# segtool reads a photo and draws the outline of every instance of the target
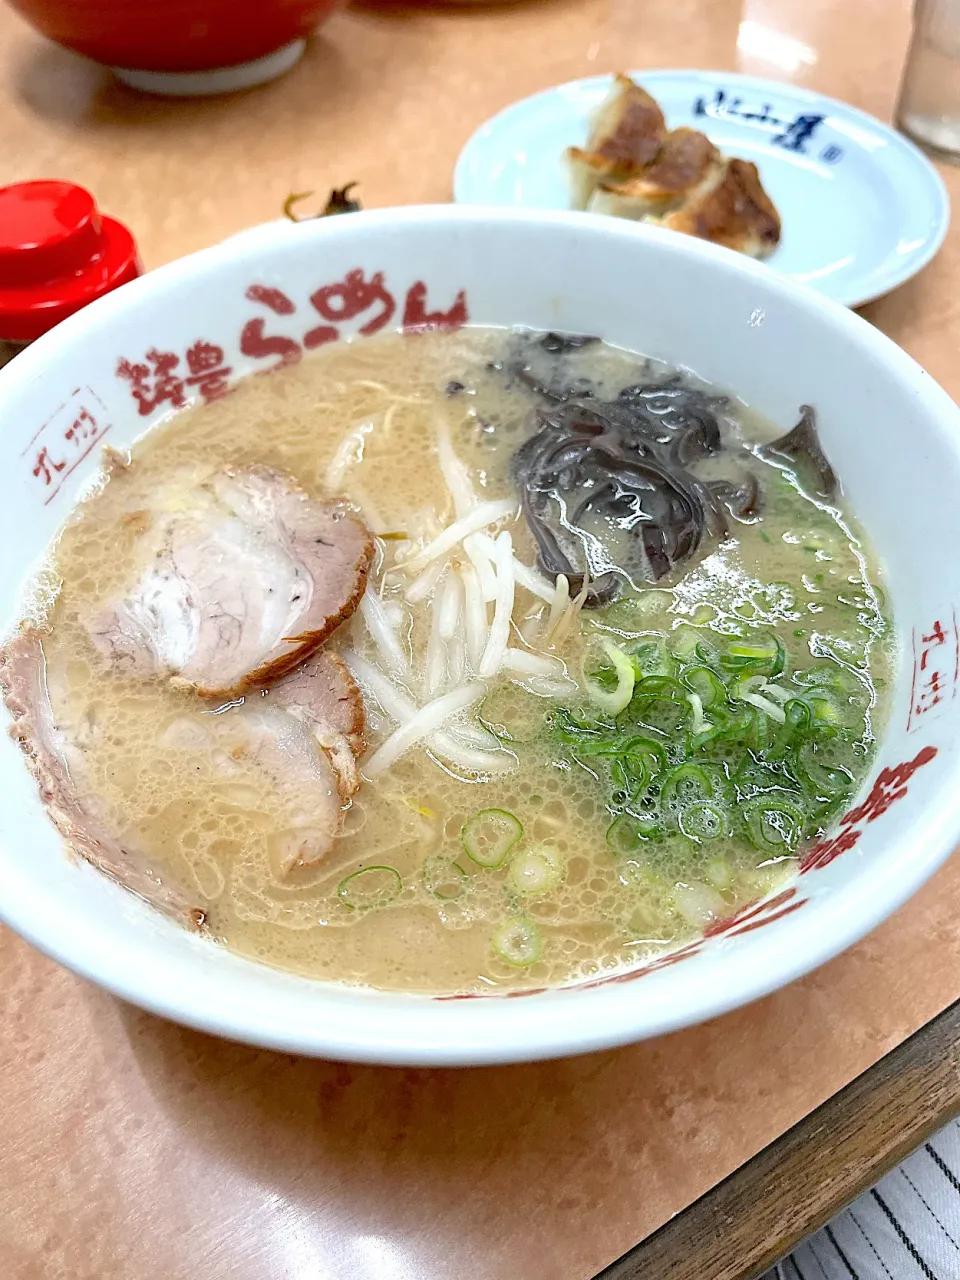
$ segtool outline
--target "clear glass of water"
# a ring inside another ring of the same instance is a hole
[[[913,31],[900,89],[896,113],[897,126],[920,145],[960,162],[960,0],[914,0]]]

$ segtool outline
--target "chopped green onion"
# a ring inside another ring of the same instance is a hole
[[[720,666],[720,652],[716,645],[710,640],[703,639],[698,642],[695,649],[696,656],[699,662],[708,667],[715,669]]]
[[[694,693],[689,693],[687,698],[693,713],[691,729],[694,734],[699,734],[713,727],[711,722],[707,721],[704,716],[703,705],[699,696]]]
[[[633,791],[647,788],[666,766],[666,755],[656,742],[644,737],[632,737],[625,742],[618,754],[618,762]]]
[[[666,777],[660,790],[660,805],[665,810],[679,810],[702,801],[712,800],[721,788],[718,779],[714,773],[697,764],[687,763],[674,768]]]
[[[636,674],[630,704],[619,712],[561,708],[550,716],[557,739],[582,763],[607,759],[611,822],[605,837],[620,866],[658,841],[675,840],[678,833],[695,842],[726,841],[737,829],[770,858],[786,856],[802,838],[811,836],[842,808],[853,790],[854,757],[862,748],[869,691],[860,672],[828,654],[807,671],[786,674],[785,648],[777,635],[757,632],[719,641],[684,623],[666,634],[666,644],[643,637],[631,659]],[[615,695],[621,681],[606,659],[595,681],[606,696]],[[735,873],[717,869],[718,887]],[[785,595],[776,583],[769,591]]]
[[[713,858],[706,864],[705,871],[707,880],[716,888],[722,890],[729,888],[733,880],[733,875],[728,862],[722,858]]]
[[[692,709],[687,697],[687,692],[679,682],[672,682],[674,687],[662,694],[640,694],[636,693],[625,716],[647,735],[663,740],[679,742],[692,717]]]
[[[621,857],[635,853],[645,845],[658,830],[657,826],[645,822],[632,814],[625,813],[617,817],[607,830],[606,835],[607,844],[616,856]]]
[[[724,707],[713,706],[710,711],[714,726],[690,737],[689,744],[691,752],[701,751],[714,745],[729,742],[739,742],[742,735],[741,721],[745,719],[746,713],[734,715]]]
[[[779,854],[790,852],[800,839],[803,829],[803,815],[787,802],[764,796],[749,802],[741,810],[748,836],[756,848],[764,853]]]
[[[741,682],[736,696],[755,707],[763,714],[780,724],[785,723],[785,714],[783,710],[778,704],[759,693],[744,689],[745,682]]]
[[[398,896],[403,887],[402,877],[394,867],[384,865],[367,867],[352,873],[341,880],[337,887],[337,895],[346,906],[352,909],[363,910],[384,905]]]
[[[777,635],[771,634],[752,640],[734,640],[729,643],[725,652],[720,659],[721,665],[730,670],[744,670],[763,674],[770,677],[780,674],[784,669],[786,658],[786,652]]]
[[[678,818],[678,824],[681,832],[689,838],[697,842],[722,838],[730,834],[730,824],[725,809],[709,801],[701,801],[681,809]]]
[[[852,774],[841,766],[832,766],[816,756],[824,750],[814,740],[802,744],[795,756],[794,764],[801,781],[814,794],[828,799],[848,794],[852,790],[853,782]]]
[[[696,736],[690,741],[693,747],[702,751],[720,744],[727,744],[755,751],[762,751],[767,746],[770,736],[769,719],[752,706],[746,706],[741,710],[722,719],[715,729]],[[715,709],[711,713],[716,718],[719,710]]]
[[[527,895],[538,895],[546,893],[559,885],[563,877],[564,867],[562,858],[555,849],[544,847],[533,850],[523,851],[515,855],[510,864],[508,871],[509,884],[518,892]]]
[[[423,880],[428,891],[442,900],[451,900],[459,896],[462,891],[466,876],[459,866],[451,860],[438,855],[426,859],[423,868]]]
[[[757,687],[758,691],[767,697],[775,701],[778,705],[782,705],[796,695],[790,690],[774,684],[762,677],[762,681]]]
[[[627,707],[633,694],[636,676],[633,664],[625,652],[605,636],[600,636],[598,641],[612,663],[616,678],[616,687],[612,690],[602,688],[595,678],[587,677],[585,681],[587,692],[592,701],[609,715],[616,715]]]
[[[563,741],[574,743],[583,751],[590,742],[605,746],[609,744],[610,736],[616,733],[616,728],[613,722],[599,718],[592,708],[580,707],[574,708],[562,706],[555,709],[551,717],[552,726]]]
[[[663,642],[659,640],[644,640],[638,644],[630,656],[638,680],[650,676],[670,676],[676,673],[677,663]]]
[[[791,698],[784,705],[787,728],[793,727],[796,733],[801,733],[809,729],[811,722],[811,715],[810,708],[800,699]]]
[[[868,692],[863,683],[853,671],[839,665],[821,666],[795,674],[794,680],[803,687],[816,719],[826,725],[851,729],[860,727],[863,722],[863,712],[869,701]]]
[[[824,723],[836,725],[840,723],[841,718],[835,706],[830,700],[820,697],[814,697],[809,699],[810,706],[816,719]]]
[[[493,951],[508,964],[515,967],[524,967],[534,963],[542,957],[542,941],[539,931],[533,923],[520,917],[506,922],[495,931],[492,938]]]
[[[461,843],[468,856],[476,863],[484,868],[493,869],[500,867],[509,852],[519,841],[523,834],[523,828],[517,817],[505,810],[492,808],[482,810],[471,817],[461,828]]]
[[[774,738],[779,720],[761,712],[757,707],[751,706],[748,715],[747,726],[744,737],[744,743],[749,750],[759,754],[767,751]]]
[[[809,730],[811,722],[811,714],[809,706],[799,699],[792,698],[783,705],[784,720],[773,742],[765,754],[768,760],[775,762],[783,759],[787,753]]]
[[[671,677],[659,676],[648,676],[637,683],[630,706],[630,716],[645,730],[670,738],[678,734],[692,715],[692,708],[687,699],[688,691],[680,681]]]
[[[590,758],[597,757],[618,757],[622,752],[622,742],[613,735],[614,730],[609,737],[586,737],[574,740],[577,756]]]
[[[726,692],[723,684],[715,672],[707,666],[701,665],[688,667],[682,674],[682,682],[692,691],[698,695],[704,708],[709,708],[726,700]]]
[[[649,699],[666,699],[683,703],[686,699],[686,690],[679,680],[668,676],[654,675],[645,677],[636,685],[635,694],[638,700]]]
[[[762,674],[753,673],[733,678],[730,686],[732,695],[737,698],[742,698],[743,693],[755,691],[766,683],[766,677]]]
[[[687,624],[683,624],[670,634],[667,641],[667,647],[674,656],[682,660],[689,660],[694,657],[697,644],[700,639],[700,630]],[[665,675],[673,672],[664,672]]]

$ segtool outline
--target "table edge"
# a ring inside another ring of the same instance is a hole
[[[947,1008],[681,1212],[596,1275],[597,1280],[753,1280],[882,1177],[960,1111],[960,999]]]

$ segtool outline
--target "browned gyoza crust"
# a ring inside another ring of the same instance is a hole
[[[755,164],[725,157],[704,134],[686,126],[667,132],[659,106],[648,93],[625,76],[619,74],[599,111],[586,148],[568,147],[567,157],[571,170],[573,207],[659,225],[714,242],[758,258],[768,255],[779,242],[781,233],[780,217],[762,184]]]
[[[722,180],[698,202],[680,210],[665,222],[674,229],[684,231],[754,256],[760,256],[779,242],[781,225],[777,210],[762,187],[757,168],[753,163],[735,159],[730,161]]]
[[[617,75],[610,94],[598,113],[585,148],[568,147],[567,156],[579,194],[574,207],[584,208],[595,185],[601,181],[624,181],[640,173],[658,154],[667,131],[662,111],[651,95],[624,75]]]
[[[651,201],[680,196],[694,188],[704,180],[712,166],[720,160],[720,153],[704,134],[689,128],[679,128],[668,134],[657,157],[636,181]]]

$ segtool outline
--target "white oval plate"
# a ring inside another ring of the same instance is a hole
[[[670,127],[692,126],[706,133],[724,152],[757,163],[763,183],[782,215],[782,242],[765,262],[777,272],[848,306],[859,306],[908,280],[930,261],[940,247],[949,224],[949,199],[937,171],[912,143],[871,116],[838,101],[780,83],[733,73],[679,70],[629,73],[660,102]],[[586,144],[590,115],[607,94],[611,77],[599,76],[564,84],[515,103],[483,124],[462,150],[453,176],[456,202],[550,209],[569,209],[569,194],[563,154],[567,146]]]

